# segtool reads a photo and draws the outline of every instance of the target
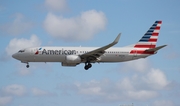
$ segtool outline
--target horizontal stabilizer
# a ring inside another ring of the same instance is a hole
[[[168,45],[162,45],[164,46],[159,46],[155,48],[151,48],[146,50],[148,52],[155,52],[164,47]]]

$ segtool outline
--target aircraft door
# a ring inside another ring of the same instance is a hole
[[[36,62],[36,57],[38,50],[37,48],[33,48],[31,51],[32,57],[34,62],[35,60]]]

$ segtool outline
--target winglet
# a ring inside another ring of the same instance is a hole
[[[122,33],[119,33],[115,40],[114,39],[113,44],[117,44],[120,38],[121,34]]]

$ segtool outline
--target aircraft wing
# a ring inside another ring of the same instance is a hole
[[[82,60],[90,61],[97,60],[97,58],[101,56],[101,55],[105,53],[105,50],[113,46],[118,43],[121,33],[119,33],[115,40],[111,43],[107,45],[97,49],[91,51],[83,54],[79,56],[83,59]]]

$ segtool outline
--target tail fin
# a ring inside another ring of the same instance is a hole
[[[159,33],[162,22],[163,21],[155,21],[155,22],[144,35],[134,46],[136,48],[155,48],[156,47],[156,43],[158,38]]]

